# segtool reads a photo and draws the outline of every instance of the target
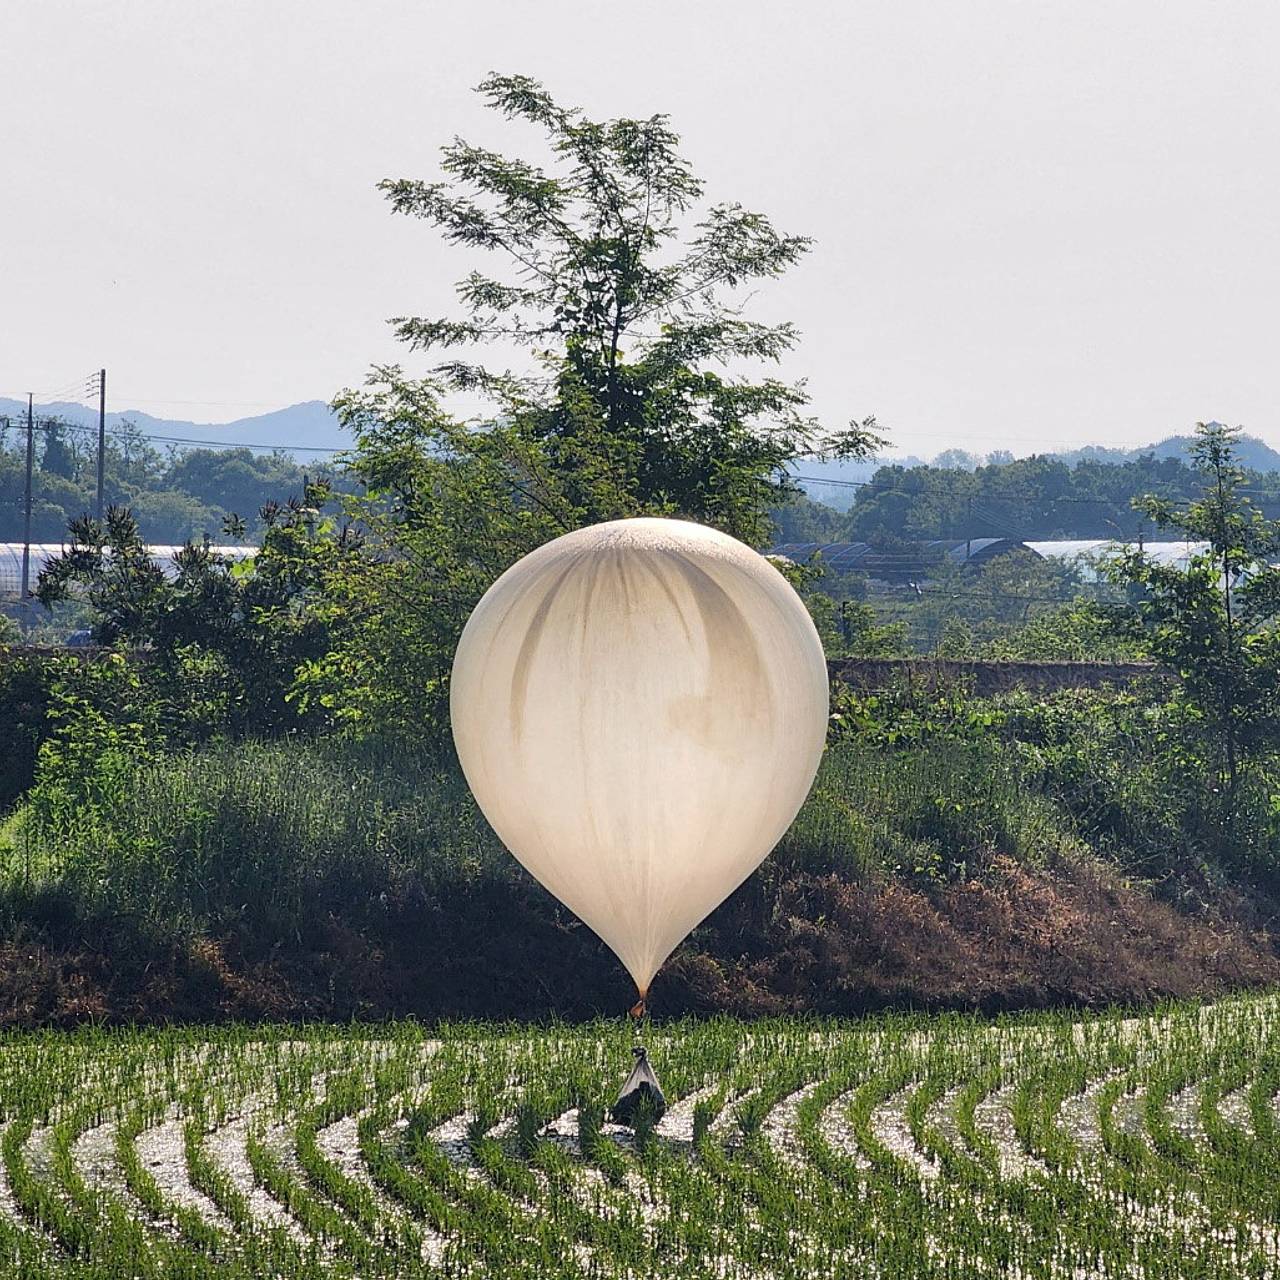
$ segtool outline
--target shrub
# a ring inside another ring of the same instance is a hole
[[[856,740],[843,740],[829,748],[809,799],[775,855],[777,865],[817,874],[835,872],[845,875],[894,874],[931,881],[963,879],[980,871],[994,854],[1006,855],[1032,865],[1043,865],[1064,851],[1078,851],[1079,845],[1069,819],[1049,798],[1026,784],[1014,761],[996,742],[942,740],[900,752],[887,754]]]
[[[1260,764],[1242,785],[1241,802],[1228,812],[1218,801],[1216,777],[1198,752],[1198,726],[1188,724],[1185,701],[1148,690],[1132,689],[1124,691],[1064,690],[1050,697],[1010,694],[999,700],[1003,732],[1026,780],[1063,806],[1081,837],[1129,873],[1152,881],[1189,873],[1217,875],[1228,869],[1274,884],[1280,862],[1280,780],[1273,763]]]
[[[153,759],[123,754],[118,771],[89,806],[31,804],[20,811],[19,847],[0,857],[0,1004],[24,1019],[103,1017],[460,1016],[567,1016],[626,1008],[633,995],[624,972],[600,941],[527,876],[499,844],[474,805],[456,766],[379,741],[285,739],[262,743],[214,743]],[[982,1004],[1132,998],[1140,988],[1184,994],[1275,974],[1271,943],[1214,912],[1201,921],[1151,902],[1145,891],[1111,875],[1104,893],[1074,891],[1105,875],[1080,841],[1081,822],[1020,754],[1029,745],[992,734],[976,741],[939,740],[890,752],[848,739],[830,747],[810,799],[773,857],[698,929],[663,972],[661,1008],[731,1008],[743,1013],[798,1008],[852,1011],[880,1001],[905,999]],[[1092,951],[1067,974],[1058,945]],[[1230,912],[1230,892],[1210,901]]]
[[[47,720],[52,685],[58,673],[66,668],[67,660],[53,660],[36,655],[0,647],[0,813],[11,807],[34,783],[37,754],[49,731]]]

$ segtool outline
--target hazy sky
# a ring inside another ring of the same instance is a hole
[[[1280,87],[1280,6],[1273,3],[905,3],[655,0],[621,6],[565,0],[411,2],[120,0],[6,0],[0,7],[0,151],[6,183],[0,211],[0,395],[55,392],[105,363],[113,407],[215,422],[331,394],[379,360],[399,357],[386,317],[449,311],[450,285],[471,263],[420,224],[392,217],[373,185],[384,176],[433,176],[438,146],[456,134],[517,150],[523,132],[486,112],[470,89],[490,70],[527,72],[596,116],[669,112],[712,199],[735,199],[818,241],[806,263],[753,299],[755,318],[795,320],[805,338],[787,373],[809,378],[817,409],[835,422],[875,412],[900,447],[930,454],[950,446],[1028,450],[1084,441],[1140,444],[1209,417],[1235,422],[1280,445]]]

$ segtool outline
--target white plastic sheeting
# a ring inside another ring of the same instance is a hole
[[[808,793],[822,753],[828,714],[828,680],[822,647],[804,605],[778,571],[757,553],[724,534],[689,522],[637,518],[601,524],[568,534],[538,549],[509,569],[483,597],[464,629],[454,661],[451,695],[453,733],[465,775],[483,812],[516,859],[612,947],[645,996],[652,977],[681,939],[755,869],[785,832]]]
[[[20,542],[0,543],[0,597],[19,596],[21,587],[21,572],[24,544]],[[31,543],[30,548],[29,571],[29,590],[35,591],[39,572],[52,560],[64,553],[68,546],[61,543]],[[172,557],[183,549],[180,545],[156,544],[147,547],[148,555],[169,578],[173,578],[177,571]],[[257,548],[250,545],[212,545],[209,550],[233,560],[247,559],[256,554]]]
[[[1028,549],[1045,558],[1071,561],[1080,566],[1086,579],[1097,577],[1094,567],[1099,561],[1108,559],[1135,548],[1136,544],[1104,540],[1075,540],[1031,541],[1024,544]],[[1207,549],[1208,543],[1187,541],[1148,541],[1143,544],[1143,551],[1153,562],[1186,570],[1192,556],[1201,554]]]

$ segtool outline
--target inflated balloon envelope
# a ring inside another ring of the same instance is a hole
[[[459,759],[476,800],[501,840],[527,869],[608,944],[628,969],[644,1001],[654,974],[678,943],[761,863],[789,826],[811,786],[822,753],[828,714],[828,679],[822,646],[804,605],[776,567],[737,540],[692,522],[648,518],[608,522],[573,532],[540,547],[507,570],[485,594],[465,626],[452,667],[451,718]]]

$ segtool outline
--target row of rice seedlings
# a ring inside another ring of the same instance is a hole
[[[1070,1236],[1086,1240],[1115,1260],[1129,1255],[1133,1266],[1139,1254],[1160,1247],[1174,1259],[1188,1248],[1176,1211],[1170,1221],[1168,1203],[1187,1191],[1182,1174],[1162,1183],[1153,1177],[1154,1158],[1139,1136],[1118,1128],[1114,1122],[1115,1103],[1128,1091],[1132,1091],[1142,1070],[1154,1070],[1159,1045],[1134,1045],[1134,1037],[1115,1028],[1109,1041],[1086,1037],[1084,1062],[1057,1061],[1064,1082],[1079,1094],[1085,1079],[1103,1082],[1097,1091],[1098,1121],[1104,1152],[1075,1150],[1057,1164],[1063,1176],[1057,1183],[1055,1208],[1063,1211],[1073,1201],[1094,1216],[1088,1202],[1095,1201],[1112,1208],[1113,1221],[1125,1224],[1131,1239],[1118,1234],[1105,1220],[1094,1225],[1072,1222]],[[1056,1158],[1069,1148],[1064,1136],[1050,1124],[1042,1130],[1061,1140],[1050,1153]],[[1047,1090],[1051,1100],[1046,1109],[1053,1112],[1066,1090]],[[1201,1248],[1205,1238],[1202,1231],[1190,1248],[1192,1253]],[[1147,1025],[1144,1035],[1164,1024],[1158,1020]],[[1163,1209],[1165,1218],[1153,1217],[1153,1209]]]

